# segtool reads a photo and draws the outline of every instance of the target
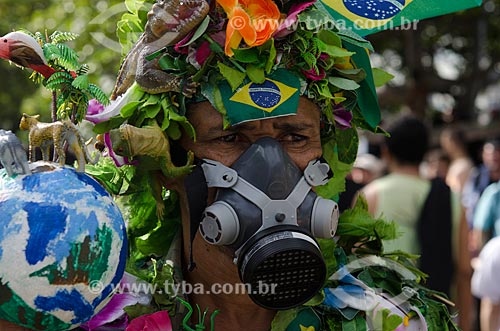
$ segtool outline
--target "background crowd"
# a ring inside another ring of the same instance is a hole
[[[346,191],[340,197],[340,208],[346,208],[355,202],[359,195],[363,195],[367,200],[370,212],[376,216],[383,215],[398,222],[401,238],[383,244],[386,251],[404,250],[421,256],[418,266],[428,273],[427,285],[434,289],[448,294],[459,313],[459,324],[463,331],[500,331],[500,289],[496,275],[500,274],[500,215],[500,140],[495,136],[481,142],[480,149],[475,148],[462,128],[447,126],[436,135],[429,132],[427,124],[413,116],[401,115],[396,119],[384,125],[390,136],[381,141],[360,145],[358,157],[346,184]]]

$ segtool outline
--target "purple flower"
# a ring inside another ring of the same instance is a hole
[[[289,29],[297,22],[297,16],[303,11],[316,2],[316,0],[302,3],[296,3],[292,5],[288,14],[286,18],[280,25],[272,37],[276,38],[282,38],[286,36],[294,31],[294,29]]]
[[[341,104],[338,104],[334,106],[334,108],[333,113],[335,121],[336,121],[337,125],[340,129],[344,129],[351,128],[351,123],[353,116],[351,112],[346,110]]]
[[[100,113],[104,110],[104,106],[97,100],[95,99],[91,99],[88,104],[87,113],[87,115],[95,115]]]
[[[124,309],[125,307],[137,304],[147,304],[151,299],[149,295],[142,293],[126,291],[122,291],[121,293],[115,293],[111,299],[97,315],[87,322],[81,325],[80,328],[88,331],[123,330],[128,326],[128,319]],[[138,280],[135,276],[125,273],[120,283],[119,288],[124,289],[133,288],[130,284],[138,282]]]
[[[136,86],[135,82],[127,91],[126,93],[120,96],[115,100],[111,101],[109,105],[105,107],[100,104],[97,105],[94,103],[89,102],[89,105],[85,119],[95,124],[108,120],[112,117],[116,116],[120,114],[120,110],[128,103],[130,95],[132,94]]]

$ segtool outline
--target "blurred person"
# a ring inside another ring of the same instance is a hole
[[[438,177],[431,181],[420,176],[419,167],[428,149],[429,139],[428,130],[424,123],[415,117],[403,116],[396,121],[387,129],[391,137],[386,137],[382,146],[382,158],[387,164],[388,174],[372,181],[361,190],[367,201],[369,212],[376,217],[383,215],[386,219],[397,221],[402,236],[394,240],[384,241],[384,251],[401,250],[420,255],[419,267],[428,274],[427,287],[456,296],[457,304],[460,314],[460,324],[463,330],[469,330],[471,315],[470,307],[472,300],[470,293],[470,263],[467,247],[467,226],[458,195],[452,192],[443,180]],[[454,287],[450,285],[455,277]]]
[[[350,173],[346,178],[346,190],[340,194],[338,205],[341,212],[349,208],[357,192],[373,180],[383,175],[385,169],[385,165],[383,161],[375,155],[368,153],[362,153],[358,155]]]
[[[476,244],[475,248],[480,251],[487,241],[494,237],[500,236],[500,180],[487,186],[483,193],[481,194],[474,213],[473,220],[472,241]]]
[[[465,133],[464,131],[458,128],[446,128],[441,132],[440,139],[441,148],[449,155],[451,161],[446,178],[446,182],[453,192],[461,193],[471,170],[475,166],[467,151],[467,147]]]
[[[438,177],[445,180],[451,161],[448,155],[440,148],[435,148],[426,153],[424,160],[420,167],[421,176],[427,179],[432,179]]]
[[[473,217],[479,198],[488,185],[500,180],[500,140],[496,139],[485,141],[482,148],[481,157],[482,163],[478,166],[473,168],[466,182],[462,192],[462,203],[466,210],[467,221],[470,227],[472,227],[473,221]]]
[[[478,257],[474,262],[474,271],[471,286],[473,294],[481,299],[480,310],[480,331],[496,331],[500,330],[500,286],[498,282],[498,276],[500,273],[500,237],[496,237],[487,242]]]

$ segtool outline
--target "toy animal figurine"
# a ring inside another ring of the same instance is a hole
[[[145,57],[167,46],[172,45],[180,40],[195,27],[203,21],[209,10],[209,4],[203,0],[158,0],[148,14],[148,19],[144,32],[125,58],[122,64],[111,99],[115,99],[122,94],[132,85],[135,80],[144,91],[153,94],[171,91],[182,92],[185,96],[190,96],[195,93],[197,84],[189,79],[162,71],[158,63],[159,57],[150,61]]]
[[[99,158],[98,154],[93,160],[89,154],[84,141],[80,133],[74,124],[68,120],[58,121],[51,123],[46,123],[38,121],[39,115],[31,116],[23,113],[19,126],[21,130],[29,130],[29,159],[34,162],[34,148],[41,147],[43,161],[49,161],[49,149],[52,142],[55,150],[59,156],[59,161],[60,165],[65,165],[66,155],[64,151],[64,142],[68,143],[70,149],[74,154],[78,162],[77,172],[85,172],[85,163],[96,164]]]
[[[119,155],[129,157],[133,157],[138,156],[140,162],[139,169],[149,171],[159,171],[167,178],[171,178],[187,174],[192,170],[194,155],[190,150],[188,153],[188,159],[186,165],[178,167],[174,165],[171,159],[169,141],[166,135],[157,124],[154,120],[152,125],[140,128],[127,124],[122,125],[120,128],[111,130],[109,133],[112,146],[114,152]],[[157,215],[161,220],[164,210],[164,205],[162,197],[162,187],[161,180],[155,180],[151,182],[153,194],[156,201],[157,209]]]
[[[11,177],[16,174],[19,175],[30,175],[31,171],[29,167],[25,151],[20,141],[11,131],[7,131],[0,129],[0,162],[6,170],[7,174]]]

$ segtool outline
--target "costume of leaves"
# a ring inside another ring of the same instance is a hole
[[[144,92],[138,84],[134,84],[102,113],[108,116],[98,116],[95,132],[104,134],[126,122],[138,127],[155,124],[173,141],[180,139],[182,129],[193,138],[196,134],[185,116],[187,103],[207,100],[223,115],[225,128],[234,123],[237,117],[228,106],[227,99],[249,84],[261,84],[284,68],[298,77],[300,94],[314,101],[321,109],[321,132],[323,155],[335,175],[326,185],[317,188],[318,195],[335,200],[344,189],[344,180],[356,157],[358,145],[358,129],[384,133],[378,126],[381,117],[374,87],[384,82],[375,82],[373,77],[385,77],[373,74],[368,55],[372,49],[370,43],[352,31],[338,26],[321,2],[284,3],[276,16],[275,10],[267,10],[267,26],[261,29],[253,22],[256,31],[231,30],[227,21],[241,13],[239,9],[252,11],[246,7],[247,1],[219,2],[212,3],[210,12],[198,27],[177,42],[148,55],[148,60],[157,61],[162,70],[191,80],[200,86],[190,99],[178,91],[155,94]],[[403,330],[417,320],[431,330],[456,330],[441,294],[432,292],[420,284],[425,277],[413,264],[416,257],[400,252],[384,252],[381,240],[394,238],[397,234],[396,224],[369,216],[365,203],[361,199],[356,206],[341,215],[336,240],[319,240],[331,276],[325,282],[324,290],[302,306],[278,312],[271,326],[271,330],[365,330],[379,327],[383,330]],[[108,157],[96,166],[87,166],[87,172],[98,178],[117,197],[128,220],[128,233],[130,241],[130,254],[127,272],[162,289],[166,281],[170,284],[178,283],[182,278],[177,244],[181,222],[177,193],[164,189],[162,197],[165,209],[162,219],[157,217],[154,197],[149,185],[152,174],[122,159]],[[185,314],[194,312],[187,302],[168,291],[154,294],[149,305],[138,304],[124,308],[130,318],[167,309],[174,324],[183,324],[185,330],[193,330],[183,319]],[[131,48],[130,35],[139,26],[144,26],[144,11],[147,3],[126,1],[129,11],[118,24],[118,34],[126,51]],[[350,302],[352,298],[365,300],[377,298],[371,305]],[[392,306],[383,306],[379,303],[393,300]],[[209,318],[199,310],[200,319]],[[112,146],[107,144],[109,154],[113,153]]]

